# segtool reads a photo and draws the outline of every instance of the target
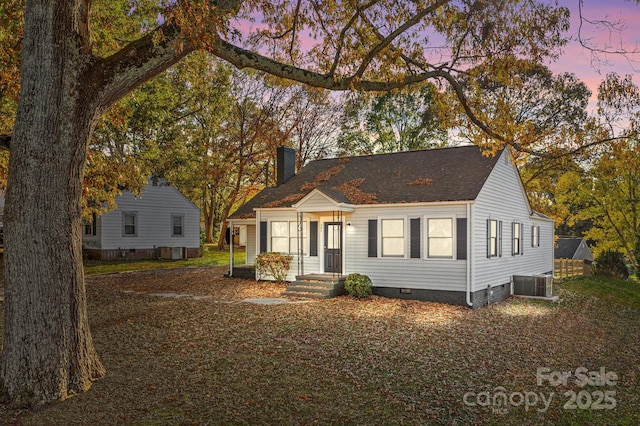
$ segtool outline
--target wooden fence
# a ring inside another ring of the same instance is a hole
[[[590,275],[590,265],[586,265],[584,260],[578,259],[554,259],[554,278],[557,279],[571,278],[584,275]]]

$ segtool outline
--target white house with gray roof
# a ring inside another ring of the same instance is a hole
[[[289,290],[294,295],[318,291],[312,283],[327,279],[339,288],[339,279],[351,273],[360,273],[371,277],[375,294],[391,297],[426,300],[476,307],[502,300],[512,294],[511,283],[513,275],[552,274],[554,258],[554,220],[532,210],[518,172],[507,149],[493,156],[485,155],[477,146],[449,148],[311,161],[297,173],[293,174],[292,149],[279,150],[279,185],[265,189],[236,211],[229,220],[232,225],[247,225],[247,266],[252,266],[258,253],[268,251],[290,253],[294,258],[287,279],[294,283]],[[232,266],[229,275],[238,275],[246,269]]]
[[[105,260],[124,259],[143,259],[156,258],[175,259],[199,256],[200,238],[200,209],[174,187],[166,183],[165,179],[150,179],[139,195],[135,195],[126,189],[115,199],[116,209],[94,217],[92,221],[86,222],[83,228],[83,252],[86,257]]]

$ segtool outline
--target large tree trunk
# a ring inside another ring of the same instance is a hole
[[[157,32],[149,32],[108,58],[98,58],[92,54],[89,33],[90,0],[27,0],[22,48],[21,89],[17,114],[10,145],[10,156],[5,215],[5,312],[4,341],[0,371],[4,399],[18,405],[33,406],[64,398],[89,388],[92,381],[103,376],[105,371],[96,353],[89,330],[82,264],[81,228],[81,196],[87,144],[100,113],[136,87],[171,66],[193,50],[193,45],[175,49],[181,30],[172,22],[167,22],[156,31],[163,31],[160,40]]]
[[[5,213],[5,323],[1,371],[4,397],[15,404],[29,406],[39,405],[89,388],[92,381],[104,375],[105,371],[95,351],[88,323],[82,264],[81,229],[81,193],[87,142],[96,119],[97,111],[83,76],[90,59],[75,36],[55,37],[46,27],[52,26],[62,33],[71,34],[62,17],[74,6],[61,7],[49,4],[26,16],[23,55],[21,95],[12,139]]]

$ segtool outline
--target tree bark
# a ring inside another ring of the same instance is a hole
[[[190,52],[187,48],[177,53],[170,45],[171,40],[155,44],[151,32],[110,58],[102,59],[91,55],[88,27],[88,10],[91,0],[27,0],[22,51],[21,88],[15,124],[11,138],[5,214],[5,310],[4,339],[0,369],[2,399],[17,406],[35,406],[62,399],[88,389],[93,381],[105,375],[105,370],[96,353],[89,328],[82,262],[81,207],[83,172],[89,138],[101,112],[138,85],[167,68]],[[164,32],[175,37],[177,29],[166,25]]]
[[[73,33],[71,21],[63,18],[73,13],[73,5],[43,5],[26,16],[23,55],[21,95],[12,138],[6,199],[5,224],[5,327],[1,371],[4,397],[18,406],[32,406],[67,397],[71,394],[89,389],[92,381],[106,374],[94,348],[88,322],[82,264],[81,229],[81,201],[83,170],[88,139],[96,121],[97,109],[83,88],[92,59],[86,52],[80,36],[55,37],[46,27],[53,26],[63,33]]]

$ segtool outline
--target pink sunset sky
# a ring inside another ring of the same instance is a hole
[[[566,35],[570,40],[563,50],[562,56],[555,62],[546,63],[555,74],[566,72],[575,74],[577,78],[584,82],[592,92],[589,107],[590,112],[594,110],[597,98],[597,87],[609,72],[615,72],[622,76],[629,74],[633,75],[635,84],[640,84],[640,5],[636,0],[557,0],[560,6],[568,7],[571,12],[571,26]],[[619,31],[608,31],[605,27],[583,22],[581,34],[584,41],[594,47],[609,50],[625,50],[630,53],[625,56],[618,54],[599,54],[600,61],[594,61],[591,52],[579,43],[578,38],[580,23],[579,5],[582,1],[582,14],[585,19],[592,21],[608,21],[616,24]],[[262,26],[260,19],[256,18],[256,22],[240,21],[240,30],[245,34]],[[312,46],[317,41],[303,36],[303,45]],[[554,4],[556,0],[542,0]]]
[[[554,73],[569,72],[574,74],[588,86],[592,92],[590,108],[594,108],[597,94],[597,87],[608,73],[615,72],[622,76],[629,74],[633,75],[635,84],[640,84],[638,77],[640,73],[640,5],[634,0],[629,1],[621,0],[583,0],[582,10],[584,17],[590,20],[607,20],[621,23],[623,27],[620,33],[609,33],[606,29],[583,23],[582,36],[589,38],[590,43],[599,47],[606,46],[610,49],[624,49],[637,52],[629,54],[627,58],[621,55],[601,55],[601,59],[606,59],[606,63],[592,64],[591,52],[581,46],[577,40],[580,21],[578,7],[579,0],[559,0],[560,5],[569,7],[571,11],[571,27],[568,34],[572,39],[565,48],[563,54],[557,62],[548,64]]]

